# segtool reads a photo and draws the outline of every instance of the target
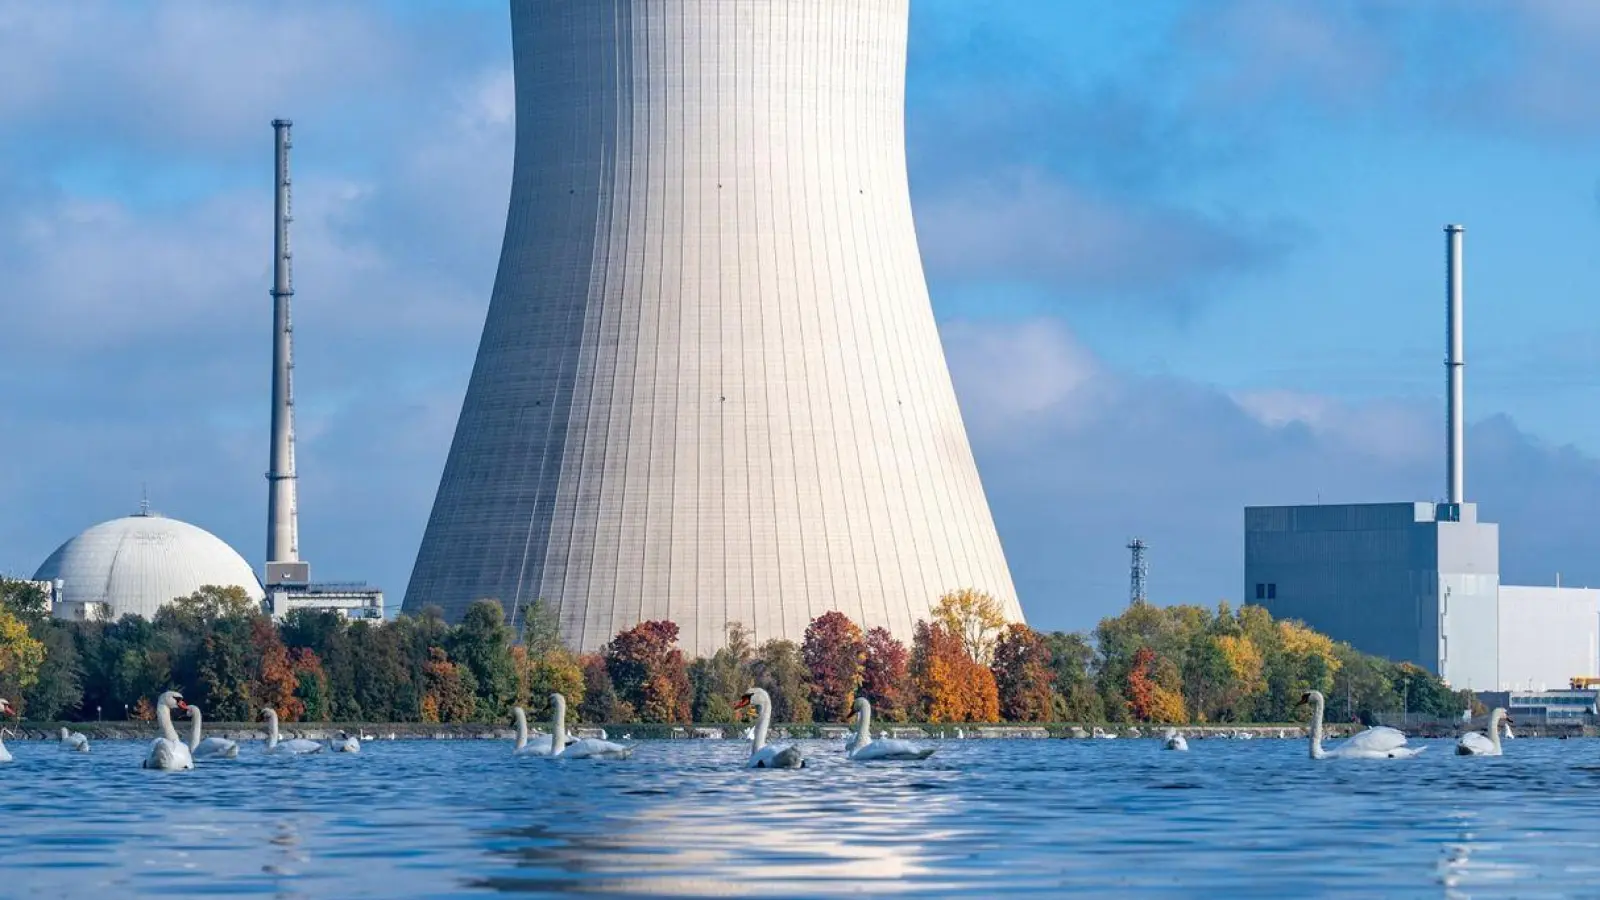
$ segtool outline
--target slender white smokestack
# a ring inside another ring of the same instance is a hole
[[[292,327],[289,303],[293,294],[289,237],[289,224],[291,220],[289,158],[291,121],[280,119],[272,122],[275,134],[275,189],[274,274],[272,292],[274,317],[271,404],[271,443],[267,478],[269,482],[267,553],[270,582],[272,563],[298,561],[295,460],[294,455],[292,369]]]
[[[1462,238],[1465,227],[1451,224],[1445,227],[1447,242],[1447,432],[1447,486],[1448,502],[1454,504],[1464,503],[1464,363]]]

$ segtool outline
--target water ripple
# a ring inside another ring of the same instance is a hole
[[[837,741],[802,741],[811,763],[802,771],[743,770],[744,744],[718,741],[647,742],[626,762],[514,760],[505,744],[475,741],[370,743],[359,754],[270,759],[248,744],[237,761],[203,761],[193,773],[144,772],[136,767],[145,745],[101,741],[88,756],[60,753],[50,742],[11,744],[17,762],[3,768],[9,790],[0,796],[0,893],[10,896],[270,895],[276,897],[436,897],[513,893],[526,895],[823,897],[846,893],[915,895],[1223,895],[1244,897],[1360,893],[1385,896],[1482,897],[1591,895],[1600,873],[1600,755],[1590,741],[1518,741],[1499,759],[1457,758],[1443,740],[1417,761],[1310,761],[1297,741],[1195,741],[1187,755],[1165,752],[1157,741],[964,741],[942,741],[940,753],[921,763],[857,765],[842,759]]]

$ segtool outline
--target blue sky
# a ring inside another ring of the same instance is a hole
[[[1446,221],[1467,225],[1469,494],[1502,529],[1506,579],[1600,584],[1600,417],[1600,307],[1600,4],[1584,0],[1328,0],[1144,0],[1137,2],[913,0],[907,127],[914,202],[936,310],[990,498],[1030,621],[1047,628],[1086,628],[1125,602],[1128,536],[1150,542],[1155,600],[1207,603],[1239,596],[1245,503],[1431,499],[1442,491],[1443,233]],[[91,523],[135,510],[144,483],[156,508],[211,529],[258,563],[264,542],[272,117],[295,119],[296,307],[303,552],[319,577],[376,581],[399,603],[446,452],[491,286],[508,193],[512,129],[507,16],[501,0],[392,3],[0,3],[0,342],[0,423],[9,437],[0,484],[0,570],[27,574],[60,542]]]

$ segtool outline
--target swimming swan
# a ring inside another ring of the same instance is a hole
[[[1502,755],[1500,726],[1502,721],[1510,722],[1505,709],[1496,707],[1490,714],[1487,735],[1479,732],[1469,732],[1461,736],[1456,747],[1456,755],[1497,756]]]
[[[0,764],[13,762],[13,758],[8,749],[4,746],[3,739],[3,733],[0,733]],[[11,713],[16,713],[7,700],[0,698],[0,714]]]
[[[771,709],[771,698],[763,688],[754,688],[744,693],[734,707],[735,711],[752,705],[757,710],[758,718],[752,738],[751,753],[746,764],[748,768],[803,768],[805,763],[802,753],[795,745],[768,746],[765,740],[770,727]]]
[[[513,751],[513,755],[526,755],[546,757],[554,755],[561,749],[554,744],[555,736],[538,735],[530,743],[525,710],[519,706],[513,708],[516,730],[516,741]]]
[[[239,746],[235,741],[221,737],[202,738],[203,726],[203,717],[199,707],[191,704],[187,706],[191,723],[190,736],[188,746],[192,756],[198,758],[238,758]]]
[[[603,739],[589,738],[568,742],[565,726],[566,701],[562,693],[552,693],[549,698],[553,710],[552,719],[552,746],[560,746],[560,750],[554,756],[565,759],[627,759],[632,755],[633,749]]]
[[[60,732],[60,748],[65,751],[78,752],[88,752],[90,748],[88,738],[83,734],[69,731],[66,727],[61,727]]]
[[[338,734],[338,739],[329,741],[329,749],[334,752],[353,753],[360,753],[361,746],[358,739],[341,730]]]
[[[261,713],[268,721],[268,739],[265,752],[270,754],[287,755],[302,755],[320,752],[325,746],[319,742],[299,738],[287,740],[280,740],[279,721],[276,711],[270,707],[261,709]]]
[[[1314,712],[1310,743],[1310,754],[1313,759],[1346,758],[1367,759],[1401,759],[1414,757],[1425,751],[1426,747],[1406,747],[1406,735],[1395,728],[1384,726],[1370,727],[1352,736],[1331,750],[1324,750],[1321,744],[1322,738],[1325,699],[1320,692],[1314,690],[1304,693],[1298,705],[1313,704]]]
[[[858,720],[854,739],[846,747],[847,757],[854,761],[903,760],[919,760],[928,758],[936,751],[932,748],[921,748],[907,741],[892,739],[874,739],[870,736],[871,706],[868,698],[858,697],[854,703],[851,715]]]
[[[152,742],[148,756],[141,763],[141,768],[163,770],[192,770],[194,766],[192,756],[187,745],[180,740],[171,720],[171,709],[186,709],[186,704],[179,692],[167,691],[160,695],[156,703],[156,715],[162,735]]]
[[[1185,737],[1172,728],[1168,728],[1165,732],[1164,737],[1164,748],[1168,750],[1180,751],[1187,752],[1188,746]]]

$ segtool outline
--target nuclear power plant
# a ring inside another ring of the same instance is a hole
[[[1600,590],[1554,586],[1514,586],[1500,584],[1499,525],[1480,521],[1476,504],[1466,500],[1464,277],[1463,226],[1447,225],[1446,234],[1446,335],[1445,488],[1443,501],[1259,507],[1245,508],[1245,602],[1263,604],[1274,616],[1295,618],[1356,649],[1427,668],[1458,689],[1497,692],[1556,689],[1600,674]],[[1594,691],[1578,699],[1593,706]]]
[[[673,619],[690,656],[720,647],[729,621],[749,625],[757,639],[801,639],[811,618],[833,609],[907,639],[942,593],[965,587],[989,592],[1015,622],[1022,613],[969,444],[934,320],[914,228],[905,160],[904,98],[909,0],[642,0],[621,6],[566,0],[512,1],[517,143],[506,233],[483,334],[452,444],[404,602],[408,614],[436,604],[453,620],[478,598],[497,598],[512,617],[540,598],[557,611],[565,640],[587,651],[643,620]]]

